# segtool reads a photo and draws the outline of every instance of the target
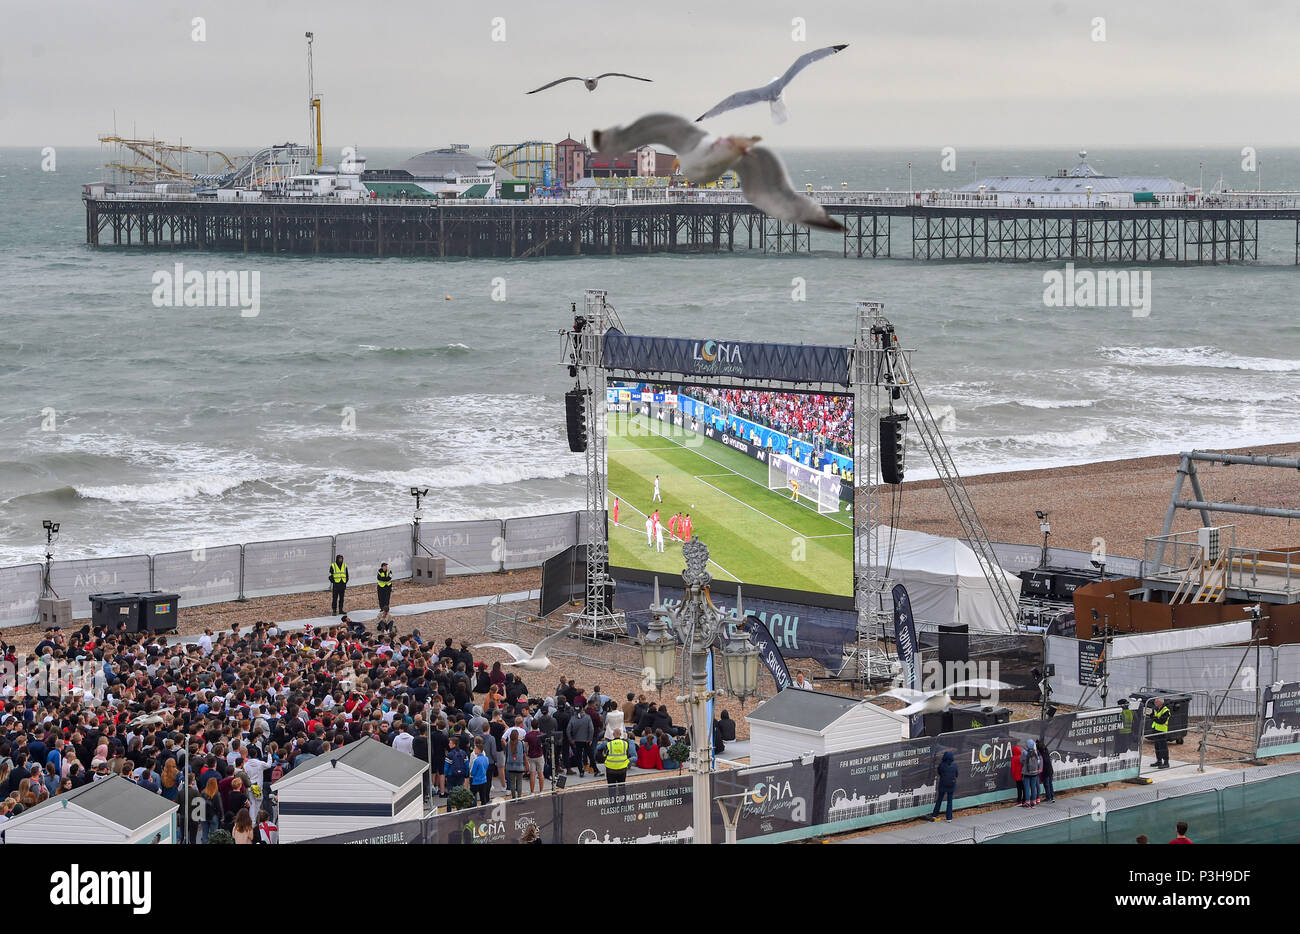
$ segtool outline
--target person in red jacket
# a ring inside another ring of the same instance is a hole
[[[660,770],[664,768],[658,744],[652,734],[647,733],[637,745],[637,753],[636,764],[638,768]]]
[[[1187,836],[1188,825],[1186,821],[1180,821],[1176,823],[1177,836],[1169,841],[1170,844],[1192,844],[1193,842]]]
[[[1022,759],[1022,749],[1018,744],[1012,747],[1011,770],[1011,775],[1017,787],[1017,797],[1016,804],[1021,805],[1025,803],[1025,793],[1023,780]]]

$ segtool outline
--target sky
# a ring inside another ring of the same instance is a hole
[[[791,122],[774,127],[764,106],[734,111],[707,124],[712,131],[762,135],[773,147],[894,149],[921,145],[988,148],[1255,147],[1300,145],[1300,122],[1293,117],[1300,84],[1300,4],[1278,0],[1123,0],[878,0],[610,3],[498,0],[450,3],[439,0],[128,0],[7,3],[0,17],[0,146],[90,146],[111,130],[196,145],[249,149],[307,137],[305,30],[314,31],[316,88],[323,98],[326,147],[410,147],[413,152],[457,142],[482,150],[494,143],[576,136],[659,109],[697,116],[732,91],[764,83],[806,50],[844,42],[850,48],[803,71],[786,92]],[[644,75],[654,83],[606,79],[594,93],[573,82],[530,97],[523,92],[555,78],[614,70]]]

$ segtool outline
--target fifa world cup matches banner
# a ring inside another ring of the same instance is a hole
[[[689,775],[672,775],[666,778],[641,780],[613,786],[601,785],[564,792],[496,802],[485,806],[440,814],[426,820],[426,844],[518,844],[533,836],[545,844],[567,844],[688,843],[693,841],[691,783]]]
[[[1290,682],[1265,687],[1263,697],[1264,707],[1256,754],[1259,758],[1300,752],[1300,683]]]

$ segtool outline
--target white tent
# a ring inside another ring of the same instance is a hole
[[[914,617],[921,624],[967,624],[971,631],[1012,631],[973,551],[961,540],[908,530],[877,527],[877,556],[882,572],[887,568],[892,584],[903,584],[907,589]],[[1013,594],[1019,598],[1021,580],[1013,573],[1000,568]]]

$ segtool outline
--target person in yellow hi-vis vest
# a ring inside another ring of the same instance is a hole
[[[605,765],[607,785],[621,784],[625,783],[630,762],[629,752],[630,748],[627,740],[623,738],[622,730],[616,729],[613,734],[613,738],[605,745]]]
[[[1155,768],[1165,769],[1169,767],[1167,734],[1168,734],[1172,712],[1170,708],[1166,705],[1163,697],[1155,697],[1152,703],[1153,711],[1151,719],[1152,736],[1156,759]]]
[[[344,600],[349,574],[348,568],[344,561],[342,554],[336,556],[336,560],[329,568],[329,580],[332,591],[332,615],[336,614],[340,616],[344,614]]]

